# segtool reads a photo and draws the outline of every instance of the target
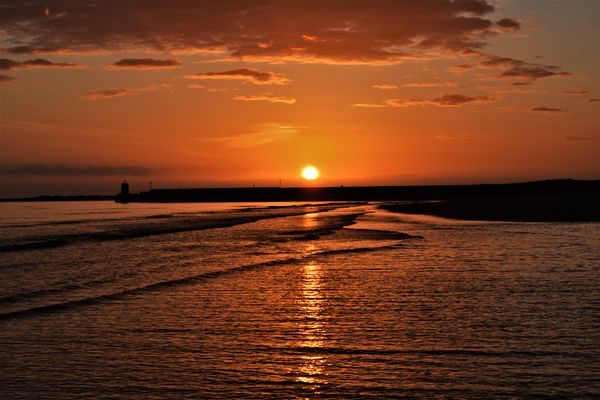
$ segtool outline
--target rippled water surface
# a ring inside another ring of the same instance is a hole
[[[455,221],[385,212],[370,204],[138,204],[120,205],[109,202],[0,203],[0,399],[102,398],[135,399],[188,398],[600,398],[600,223],[496,223]]]

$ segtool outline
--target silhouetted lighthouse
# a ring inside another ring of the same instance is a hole
[[[115,197],[115,201],[119,203],[128,203],[129,197],[129,185],[125,179],[121,184],[121,190],[119,194]]]
[[[129,185],[125,179],[121,184],[121,190],[120,195],[124,197],[129,195]]]

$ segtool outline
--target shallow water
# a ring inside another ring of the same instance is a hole
[[[108,202],[0,203],[0,399],[89,398],[149,399],[158,398],[533,398],[594,398],[600,396],[600,223],[499,223],[454,221],[431,217],[401,215],[378,210],[374,205],[340,204],[291,205],[271,204],[116,204]]]

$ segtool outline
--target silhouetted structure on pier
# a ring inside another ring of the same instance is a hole
[[[121,189],[119,194],[115,197],[116,202],[124,203],[128,203],[129,201],[130,193],[129,188],[129,184],[125,179],[121,184]]]
[[[335,187],[296,187],[282,188],[278,187],[218,188],[162,189],[153,189],[135,194],[124,194],[123,187],[121,195],[116,198],[116,202],[270,202],[293,201],[373,201],[440,200],[462,198],[507,196],[512,197],[550,196],[557,197],[598,195],[600,191],[600,181],[577,181],[576,180],[558,180],[508,184],[450,185],[426,186],[395,186]]]

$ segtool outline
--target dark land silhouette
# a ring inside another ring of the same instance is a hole
[[[122,187],[122,193],[116,197],[116,202],[239,202],[320,201],[385,201],[381,208],[395,212],[426,214],[451,218],[475,220],[540,221],[600,221],[600,181],[582,181],[566,179],[506,184],[451,185],[417,186],[309,187],[218,188],[190,189],[154,189],[136,194],[129,194],[128,187]]]
[[[121,192],[114,196],[44,196],[20,199],[6,199],[2,201],[58,201],[113,200],[119,203],[141,202],[146,203],[205,202],[289,202],[340,201],[372,201],[385,202],[379,207],[394,212],[432,215],[450,218],[473,220],[542,221],[600,221],[600,180],[580,180],[563,179],[507,184],[441,185],[407,186],[318,187],[275,187],[156,189],[134,193],[129,193],[129,185],[124,182],[121,186]]]
[[[423,214],[455,219],[470,220],[541,222],[573,222],[600,221],[600,196],[571,195],[553,196],[547,195],[511,196],[486,196],[463,198],[454,198],[442,201],[428,202],[421,202],[406,204],[384,204],[379,207],[388,211],[412,214]]]

